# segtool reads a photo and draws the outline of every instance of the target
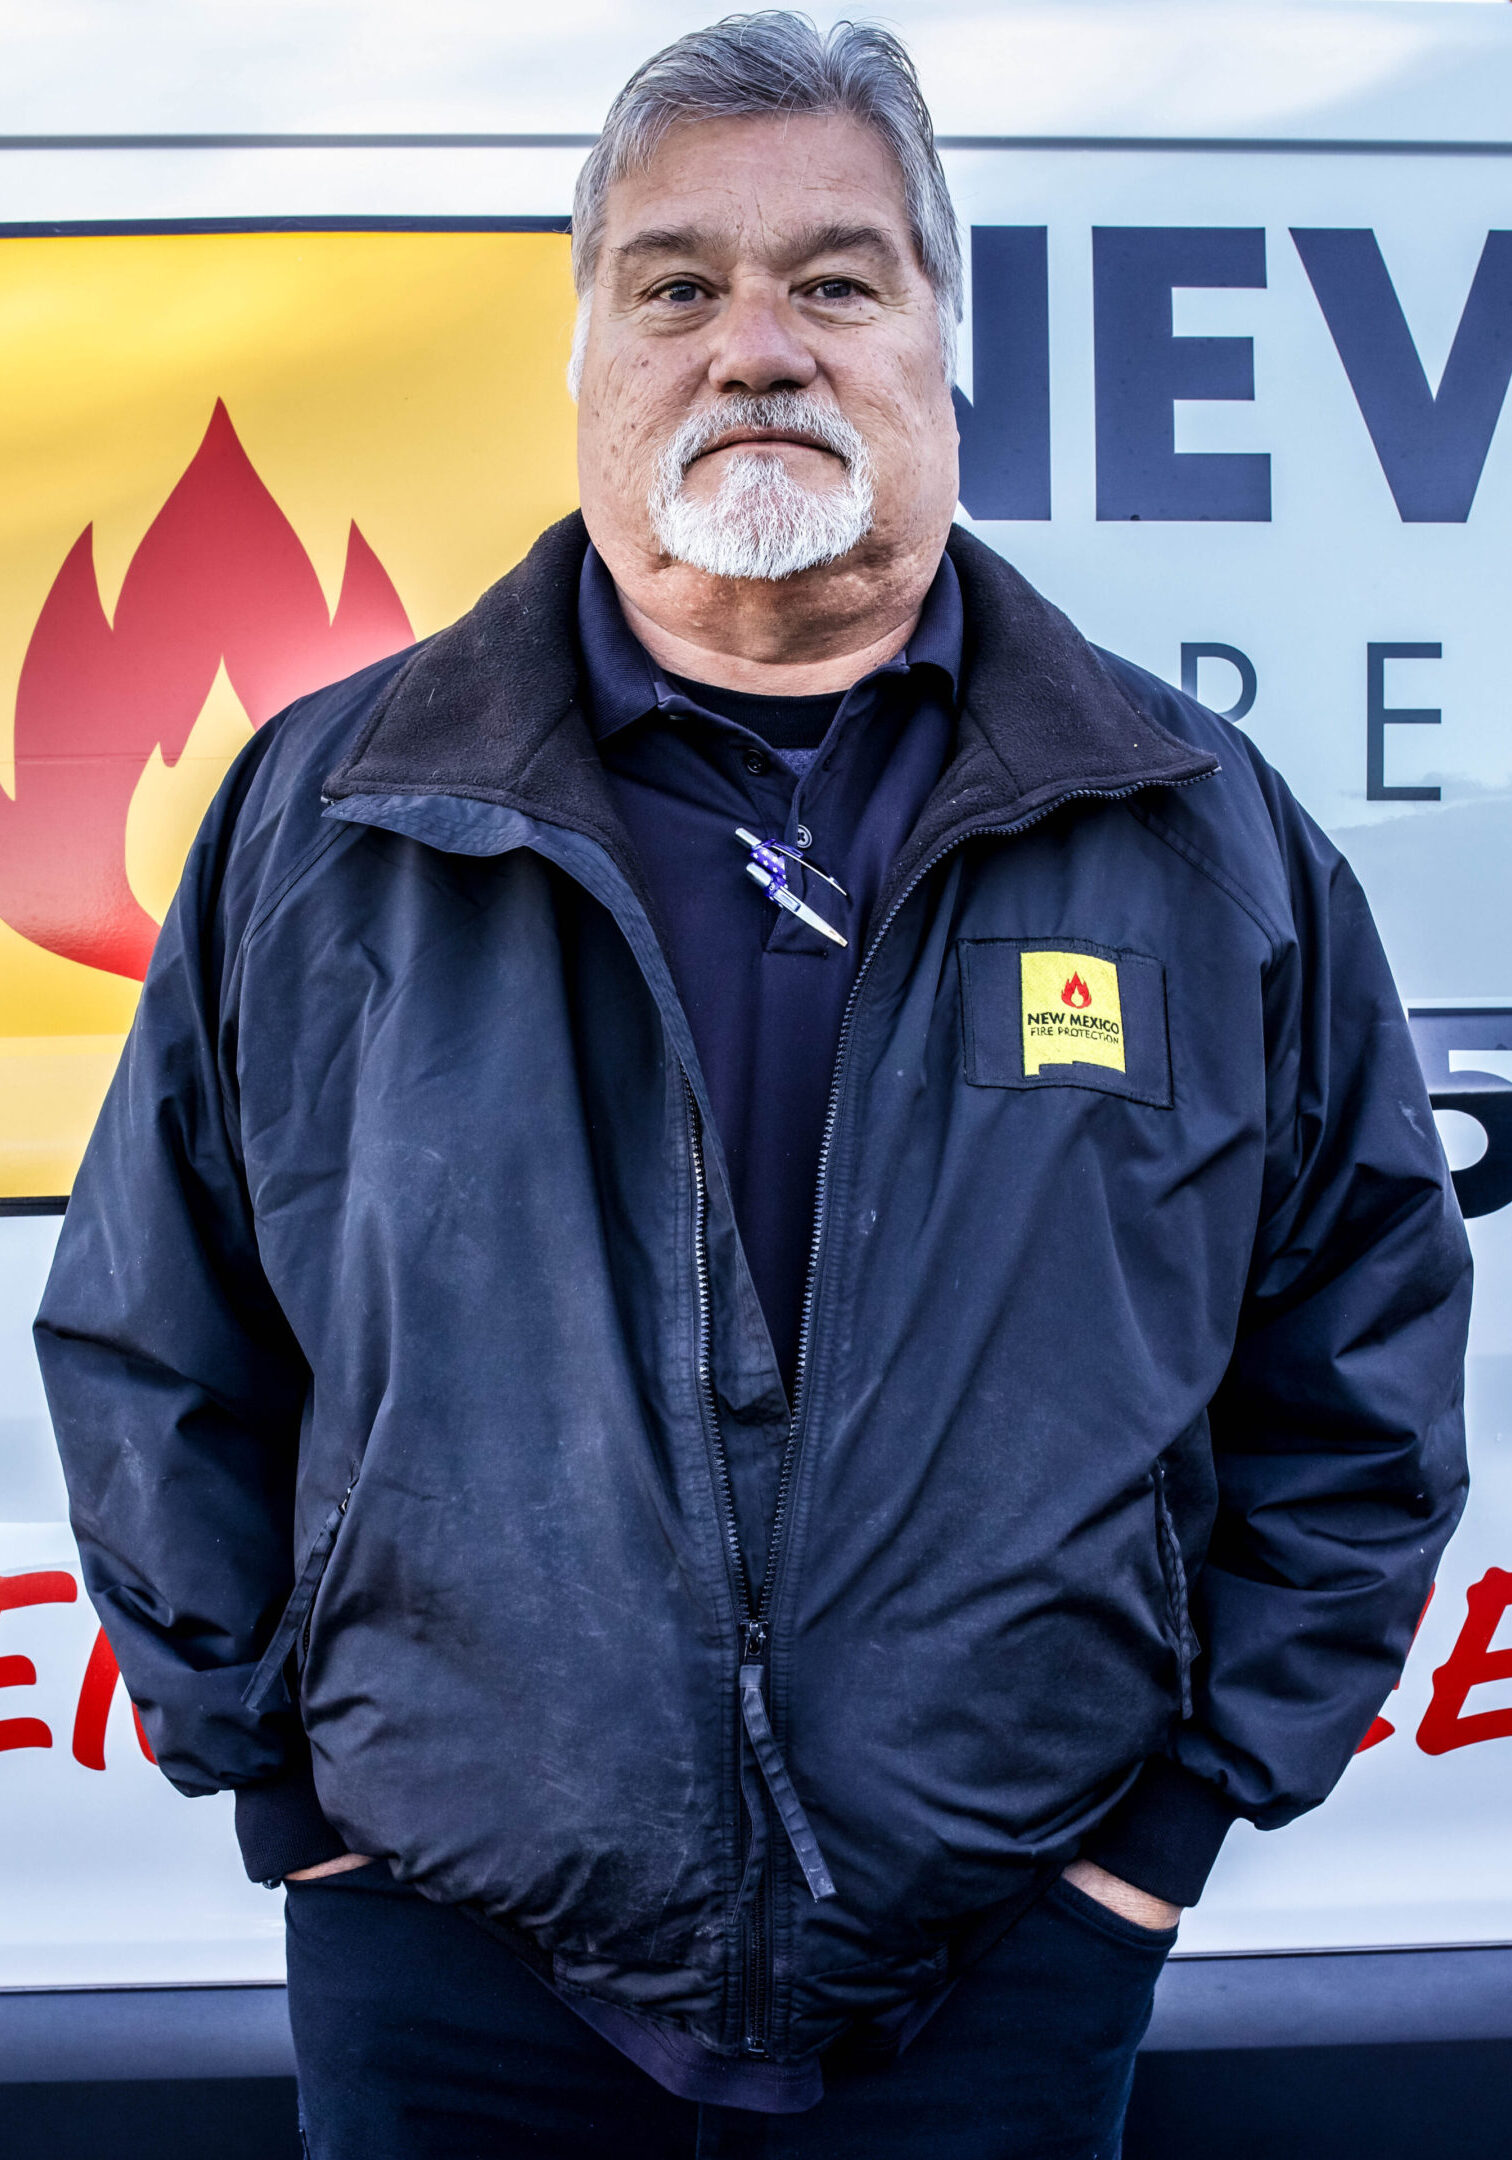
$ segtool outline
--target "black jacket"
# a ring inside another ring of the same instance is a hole
[[[1282,1824],[1326,1795],[1395,1678],[1465,1489],[1459,1381],[1469,1293],[1467,1248],[1401,1010],[1356,881],[1244,737],[1141,671],[1097,654],[998,557],[956,532],[968,631],[960,744],[884,891],[837,1061],[794,1428],[738,1241],[693,1046],[580,708],[572,626],[584,531],[568,519],[452,630],[293,707],[238,760],[195,846],[67,1216],[38,1334],[88,1582],[164,1770],[182,1790],[276,1791],[306,1760],[338,1836],[445,1900],[467,1901],[588,2004],[652,2017],[671,2044],[800,2065],[852,2019],[891,2016],[927,1992],[1036,1867],[1063,1859],[1122,1803],[1127,1839],[1158,1842],[1162,1808]],[[739,1545],[738,1520],[776,1522],[769,1565]]]

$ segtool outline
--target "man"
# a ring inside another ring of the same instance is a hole
[[[448,632],[294,707],[239,760],[197,842],[68,1217],[38,1336],[90,1585],[164,1770],[187,1793],[232,1787],[248,1871],[289,1888],[290,1996],[311,2151],[322,2158],[477,2154],[1112,2156],[1156,1973],[1234,1818],[1277,1827],[1325,1797],[1395,1678],[1465,1487],[1458,1391],[1468,1293],[1466,1247],[1403,1020],[1357,885],[1244,738],[1136,668],[1095,652],[999,558],[952,525],[957,483],[949,353],[960,306],[958,242],[918,85],[889,36],[774,12],[686,37],[631,79],[585,169],[575,206],[582,511]]]

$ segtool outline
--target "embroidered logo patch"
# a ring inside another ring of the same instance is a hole
[[[1117,963],[1089,955],[1056,951],[1024,951],[1020,953],[1024,1075],[1036,1076],[1043,1066],[1076,1063],[1101,1066],[1123,1073],[1127,1068]]]

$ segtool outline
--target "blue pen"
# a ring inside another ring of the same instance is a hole
[[[793,893],[787,883],[787,861],[796,861],[811,875],[820,879],[844,898],[849,897],[839,883],[806,861],[801,852],[776,841],[765,842],[744,828],[736,828],[736,837],[751,851],[745,870],[776,905],[843,948],[848,946],[848,939]]]

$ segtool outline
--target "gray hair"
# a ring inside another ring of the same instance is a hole
[[[580,298],[587,301],[602,241],[608,190],[625,173],[648,163],[667,132],[680,121],[769,114],[845,114],[873,130],[891,150],[899,168],[914,247],[936,299],[946,375],[954,374],[955,331],[962,314],[962,261],[958,229],[929,114],[911,57],[898,38],[876,24],[841,22],[823,35],[807,15],[777,9],[729,17],[678,40],[640,66],[615,98],[598,141],[582,167],[575,190],[572,226],[573,274]],[[580,315],[569,382],[575,393],[587,326],[585,306]]]

